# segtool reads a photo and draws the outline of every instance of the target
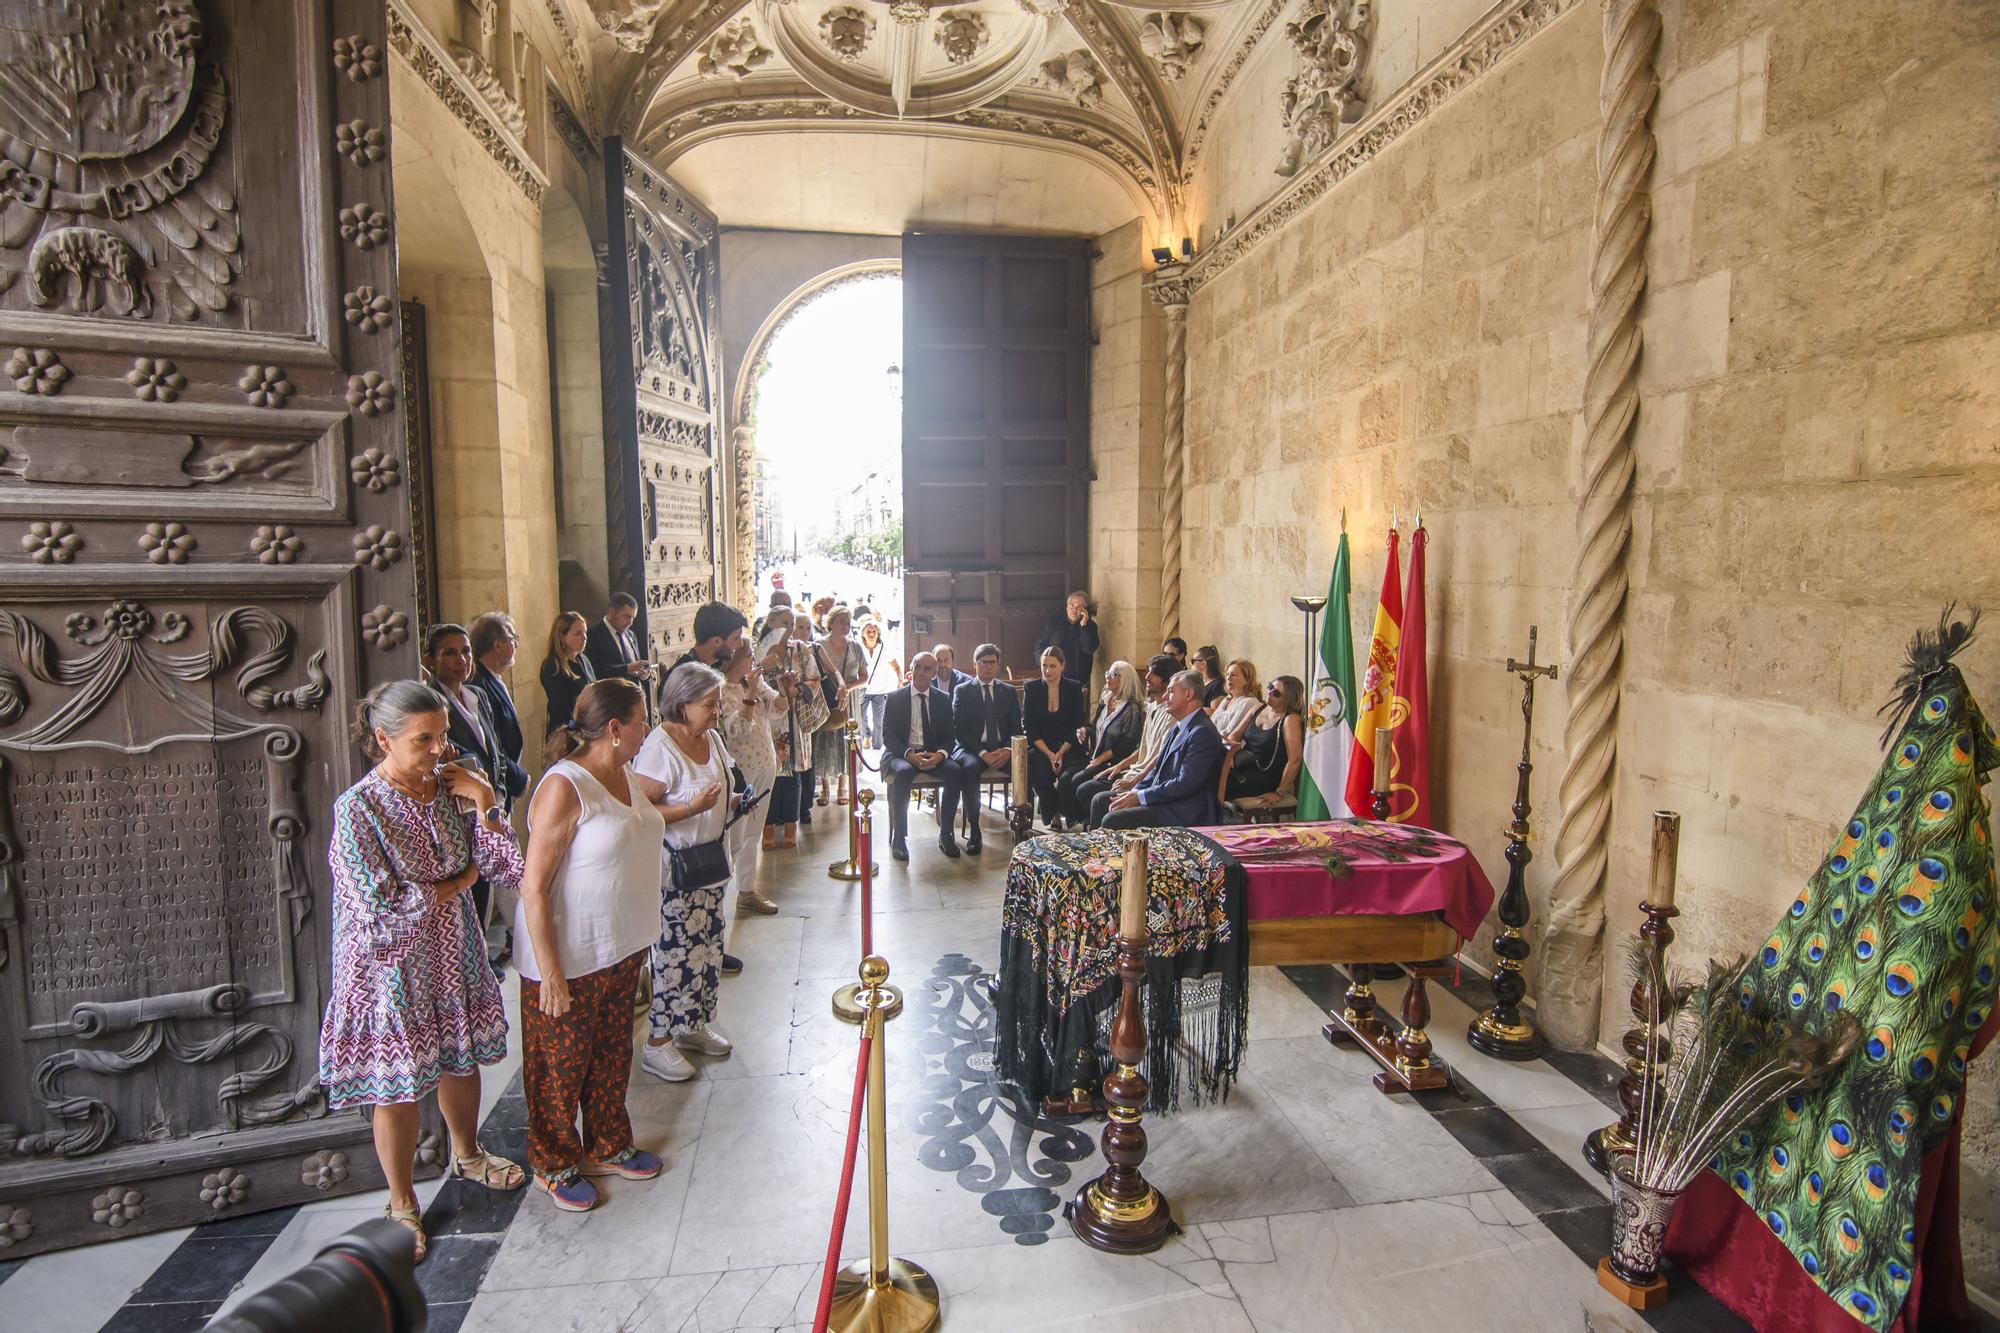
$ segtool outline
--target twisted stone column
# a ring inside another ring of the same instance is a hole
[[[1606,0],[1604,19],[1605,62],[1600,81],[1601,124],[1591,275],[1582,495],[1578,507],[1577,549],[1568,622],[1569,702],[1556,848],[1557,866],[1538,985],[1540,1025],[1557,1046],[1588,1049],[1597,1040],[1603,964],[1604,895],[1615,765],[1634,454],[1631,437],[1639,404],[1638,375],[1641,341],[1637,309],[1646,285],[1645,245],[1650,223],[1649,176],[1656,149],[1649,118],[1659,88],[1654,62],[1661,31],[1656,0]]]
[[[1186,281],[1177,277],[1180,265],[1166,265],[1157,270],[1147,289],[1152,299],[1163,308],[1166,319],[1164,406],[1163,479],[1161,507],[1161,638],[1178,635],[1181,627],[1181,581],[1183,562],[1185,471],[1186,324],[1190,288]]]
[[[735,604],[747,614],[755,615],[756,595],[756,545],[755,484],[757,464],[754,449],[754,429],[740,424],[731,431],[732,461],[734,484],[734,532]]]

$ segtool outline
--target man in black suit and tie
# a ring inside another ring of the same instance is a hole
[[[432,683],[447,700],[448,740],[458,753],[446,761],[479,770],[498,793],[508,791],[507,765],[501,753],[490,708],[483,694],[469,684],[474,662],[467,631],[453,622],[430,626],[424,638],[422,664]],[[476,914],[483,931],[488,919],[492,888],[482,875],[471,887]],[[521,774],[520,789],[525,790],[526,774]]]
[[[945,767],[954,740],[951,702],[934,684],[937,663],[930,652],[919,652],[910,663],[911,685],[888,696],[883,716],[884,746],[881,770],[887,787],[890,815],[890,851],[895,860],[907,861],[907,810],[912,782],[919,772],[936,772],[941,780],[939,849],[954,860],[961,854],[953,834],[959,789],[955,771]]]
[[[506,612],[492,611],[475,618],[469,627],[469,643],[475,665],[468,685],[480,693],[488,704],[493,731],[506,772],[506,783],[495,787],[507,812],[528,787],[528,777],[520,762],[524,747],[524,738],[517,712],[502,675],[514,662],[519,640],[514,624]]]
[[[585,652],[598,680],[622,675],[639,684],[645,697],[649,722],[655,716],[652,683],[656,673],[655,664],[641,656],[639,643],[631,628],[637,617],[639,603],[632,595],[621,592],[611,595],[604,618],[589,628]]]
[[[977,676],[957,686],[952,703],[956,747],[946,764],[972,815],[965,852],[977,856],[983,850],[978,815],[979,781],[986,770],[994,767],[1006,772],[1011,766],[1011,738],[1021,731],[1020,698],[1012,685],[997,679],[1002,657],[998,646],[988,643],[977,646],[974,657]]]

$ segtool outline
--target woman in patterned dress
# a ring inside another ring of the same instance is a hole
[[[722,734],[726,746],[752,792],[769,794],[775,786],[779,766],[773,727],[782,726],[787,707],[783,694],[761,676],[754,647],[746,642],[735,651],[723,668],[726,682],[722,692]],[[777,913],[777,905],[758,891],[757,874],[761,857],[760,830],[775,835],[775,829],[758,819],[744,818],[729,829],[728,845],[737,909],[765,915]]]
[[[824,618],[825,636],[816,646],[818,670],[829,680],[836,678],[841,682],[839,696],[827,700],[829,716],[813,737],[813,768],[819,784],[819,804],[825,805],[830,782],[836,804],[848,804],[844,733],[849,714],[847,705],[854,686],[861,684],[867,675],[867,663],[861,647],[850,635],[852,615],[848,607],[836,604]]]
[[[491,787],[474,769],[442,762],[447,752],[447,700],[430,686],[406,679],[378,686],[358,706],[354,739],[377,765],[335,801],[329,858],[333,879],[333,949],[330,994],[321,1029],[319,1078],[331,1109],[370,1105],[376,1152],[391,1194],[384,1214],[413,1230],[419,1261],[427,1250],[412,1181],[420,1120],[418,1103],[434,1090],[451,1139],[452,1173],[492,1189],[518,1190],[526,1179],[517,1163],[486,1153],[476,1141],[481,1065],[497,1063],[506,1052],[507,1020],[467,889],[483,875],[492,885],[515,887],[523,871],[520,852]]]

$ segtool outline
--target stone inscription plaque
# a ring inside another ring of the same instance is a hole
[[[13,771],[10,794],[22,849],[21,879],[30,1017],[34,1026],[65,1022],[76,1002],[157,995],[237,981],[255,994],[282,990],[289,937],[276,884],[266,763],[259,742],[247,739],[223,744],[176,742],[142,756],[79,748],[35,756]]]

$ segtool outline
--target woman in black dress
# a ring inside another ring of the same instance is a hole
[[[1064,657],[1058,646],[1045,648],[1040,659],[1041,679],[1023,688],[1023,730],[1029,741],[1029,783],[1044,824],[1059,832],[1063,826],[1056,779],[1067,767],[1081,765],[1076,732],[1087,720],[1080,686],[1062,676]]]
[[[1104,687],[1097,704],[1096,713],[1088,727],[1078,733],[1077,763],[1066,764],[1056,783],[1061,812],[1070,825],[1080,827],[1087,821],[1088,809],[1078,796],[1079,786],[1100,776],[1103,771],[1132,753],[1138,747],[1144,723],[1144,708],[1137,670],[1128,661],[1115,661],[1104,673]]]
[[[1196,648],[1191,665],[1201,673],[1204,683],[1202,706],[1207,709],[1226,693],[1226,683],[1218,648],[1210,643]]]
[[[1277,792],[1288,796],[1295,793],[1303,752],[1303,687],[1299,678],[1287,675],[1274,678],[1267,688],[1265,705],[1251,717],[1232,756],[1223,799],[1230,801]]]
[[[565,611],[556,617],[550,632],[550,649],[540,668],[540,681],[548,703],[544,738],[572,720],[576,703],[584,688],[595,681],[594,670],[584,652],[588,631],[587,621],[580,613]]]

